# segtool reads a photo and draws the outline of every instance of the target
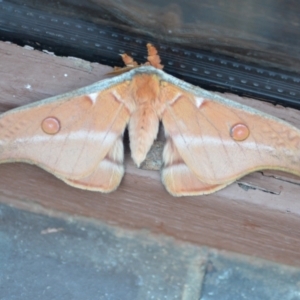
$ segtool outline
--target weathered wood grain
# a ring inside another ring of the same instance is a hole
[[[137,229],[146,229],[152,232],[161,233],[173,236],[181,240],[257,256],[284,263],[300,266],[300,187],[298,178],[269,171],[266,176],[258,172],[244,178],[221,191],[208,196],[174,198],[166,192],[160,180],[159,172],[137,169],[126,153],[126,174],[118,190],[110,194],[84,191],[70,187],[50,174],[34,166],[18,163],[0,165],[0,201],[26,209],[38,212],[47,209],[100,219],[109,223]],[[51,55],[5,43],[0,43],[0,68],[1,72],[0,85],[0,112],[11,108],[75,89],[102,79],[110,68],[76,59],[55,57]],[[292,109],[277,107],[258,101],[227,95],[235,100],[255,107],[284,119],[300,127],[300,113]],[[280,179],[272,177],[281,175]]]

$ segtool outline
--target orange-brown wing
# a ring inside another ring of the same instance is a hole
[[[62,178],[63,181],[72,186],[83,189],[102,192],[107,193],[112,191],[116,189],[119,185],[123,176],[124,172],[123,158],[124,158],[123,140],[120,136],[107,154],[97,167],[92,173],[85,177],[78,179],[70,179]]]
[[[118,185],[123,174],[123,168],[118,167],[123,159],[123,149],[120,145],[119,139],[122,135],[130,116],[129,112],[122,101],[116,96],[115,89],[119,90],[122,83],[119,83],[117,87],[113,87],[97,92],[93,91],[82,95],[76,95],[76,92],[53,98],[7,112],[0,117],[0,162],[21,161],[37,165],[52,173],[67,182],[89,189],[89,186],[94,186],[90,189],[98,190],[94,174],[109,181],[114,180],[109,185],[111,190],[113,185]],[[99,186],[99,190],[103,190],[106,183]],[[110,169],[107,164],[115,165]],[[118,154],[114,155],[117,150]]]
[[[166,132],[174,144],[180,156],[189,169],[202,182],[212,185],[225,185],[253,171],[264,169],[277,169],[300,175],[300,130],[282,121],[250,108],[220,97],[202,98],[198,89],[194,87],[194,92],[189,92],[177,87],[177,96],[167,106],[162,119]],[[168,85],[165,85],[165,95],[167,95]],[[172,88],[173,94],[176,87],[169,84]]]
[[[163,153],[163,157],[164,165],[161,174],[163,182],[168,192],[174,196],[185,196],[200,195],[209,194],[219,190],[230,184],[230,182],[225,184],[211,184],[205,183],[199,180],[195,174],[188,167],[183,160],[178,151],[171,138],[167,138]]]

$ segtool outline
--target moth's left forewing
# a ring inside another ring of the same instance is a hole
[[[65,181],[73,185],[88,189],[105,191],[105,189],[112,190],[120,183],[124,170],[120,165],[123,160],[123,149],[118,145],[130,116],[130,104],[126,106],[126,93],[128,82],[120,77],[118,82],[111,80],[101,83],[98,89],[98,84],[64,95],[38,102],[34,104],[16,109],[0,116],[0,125],[2,129],[0,133],[0,162],[13,161],[22,161],[40,166]],[[102,178],[97,188],[95,178]]]

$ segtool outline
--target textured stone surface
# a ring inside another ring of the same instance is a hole
[[[257,259],[195,246],[159,235],[154,235],[145,230],[131,231],[113,227],[97,221],[63,215],[59,218],[43,214],[36,214],[20,210],[0,204],[0,300],[64,299],[143,300],[151,299],[216,300],[238,300],[243,299],[256,300],[295,300],[300,299],[300,270]]]

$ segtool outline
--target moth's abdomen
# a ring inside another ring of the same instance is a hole
[[[157,135],[159,126],[159,120],[156,111],[149,105],[140,105],[137,109],[132,115],[129,124],[129,130],[130,142],[131,154],[134,161],[138,166],[143,162],[153,142]]]

